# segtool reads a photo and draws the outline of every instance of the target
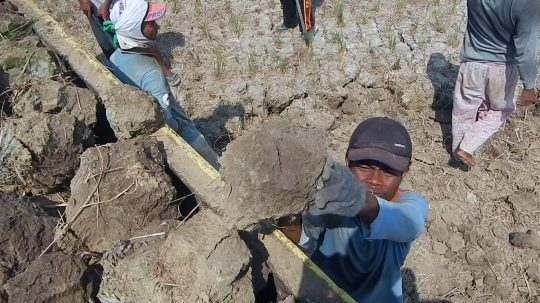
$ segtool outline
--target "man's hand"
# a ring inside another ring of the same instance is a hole
[[[87,17],[90,18],[91,12],[91,4],[90,0],[79,0],[80,8]]]
[[[105,3],[104,3],[99,7],[98,12],[101,17],[106,21],[109,20],[109,13],[110,1],[105,1]]]
[[[365,202],[366,196],[365,186],[357,180],[348,167],[337,163],[329,156],[325,165],[322,176],[324,186],[315,193],[315,205],[310,208],[309,212],[313,215],[325,215],[329,214],[342,216],[353,217],[357,215]]]
[[[520,104],[520,105],[527,106],[531,105],[535,100],[536,99],[535,90],[533,89],[529,90],[523,90],[521,95]]]

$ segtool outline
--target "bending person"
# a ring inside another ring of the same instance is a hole
[[[216,153],[208,144],[193,122],[177,102],[171,92],[170,88],[160,67],[148,47],[156,38],[160,27],[155,21],[164,16],[166,9],[166,4],[149,4],[143,0],[119,0],[113,5],[110,14],[111,21],[114,26],[119,47],[110,57],[109,65],[116,77],[125,84],[130,84],[150,93],[157,99],[165,117],[165,123],[173,129],[209,163],[219,172],[220,166]]]

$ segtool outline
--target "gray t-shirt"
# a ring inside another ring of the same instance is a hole
[[[486,62],[516,64],[525,89],[530,89],[534,88],[536,76],[536,64],[538,39],[540,32],[540,0],[467,0],[468,20],[464,41],[461,52],[461,60],[465,62]]]

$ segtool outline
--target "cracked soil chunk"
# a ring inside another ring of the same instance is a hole
[[[79,163],[79,156],[85,148],[93,144],[94,138],[89,128],[73,116],[63,113],[52,115],[36,113],[18,119],[13,119],[11,123],[6,123],[2,130],[4,143],[0,149],[0,158],[4,167],[0,171],[0,184],[22,184],[35,194],[50,192],[58,187],[66,184],[74,175]]]
[[[9,298],[9,303],[23,302],[46,303],[84,303],[88,302],[81,278],[86,268],[86,266],[78,256],[66,254],[62,252],[54,252],[56,253],[47,254],[35,260],[28,266],[27,270],[9,281],[4,286]]]
[[[284,118],[275,117],[256,128],[246,133],[236,140],[229,144],[220,162],[224,166],[223,180],[231,189],[231,198],[223,207],[223,213],[227,223],[241,229],[248,228],[264,219],[281,217],[286,215],[298,213],[305,208],[317,186],[318,181],[327,157],[325,138],[322,131],[314,128],[303,128]]]
[[[30,262],[36,258],[42,251],[53,239],[53,230],[56,224],[56,220],[52,217],[48,216],[38,205],[30,202],[25,199],[11,195],[0,193],[0,204],[2,207],[0,214],[0,251],[0,285],[4,284],[6,280],[14,276],[15,274],[24,272]]]
[[[66,211],[67,220],[71,220],[85,203],[101,203],[84,208],[71,227],[74,232],[80,239],[84,239],[89,249],[93,251],[105,251],[113,241],[129,238],[155,220],[175,219],[177,215],[176,207],[172,202],[176,193],[170,178],[164,171],[164,154],[155,139],[147,136],[142,136],[132,139],[89,149],[81,155],[81,165],[71,183],[71,194]]]
[[[221,218],[209,210],[203,210],[177,229],[171,230],[166,240],[149,246],[141,245],[129,252],[115,265],[105,261],[103,279],[98,296],[102,302],[112,303],[129,302],[161,302],[165,303],[180,302],[203,302],[244,303],[255,302],[251,282],[250,253],[236,231],[227,228]]]
[[[158,130],[163,125],[164,117],[162,113],[157,100],[148,93],[140,90],[129,85],[121,85],[111,90],[106,96],[102,95],[101,97],[105,105],[107,118],[117,138],[130,138],[141,135],[150,134]]]

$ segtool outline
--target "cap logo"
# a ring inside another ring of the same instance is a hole
[[[405,148],[405,146],[401,144],[395,143],[394,146],[398,147]]]
[[[147,14],[147,19],[154,20],[158,19],[164,15],[165,11],[165,9],[161,9],[161,10],[154,12],[148,15]]]

